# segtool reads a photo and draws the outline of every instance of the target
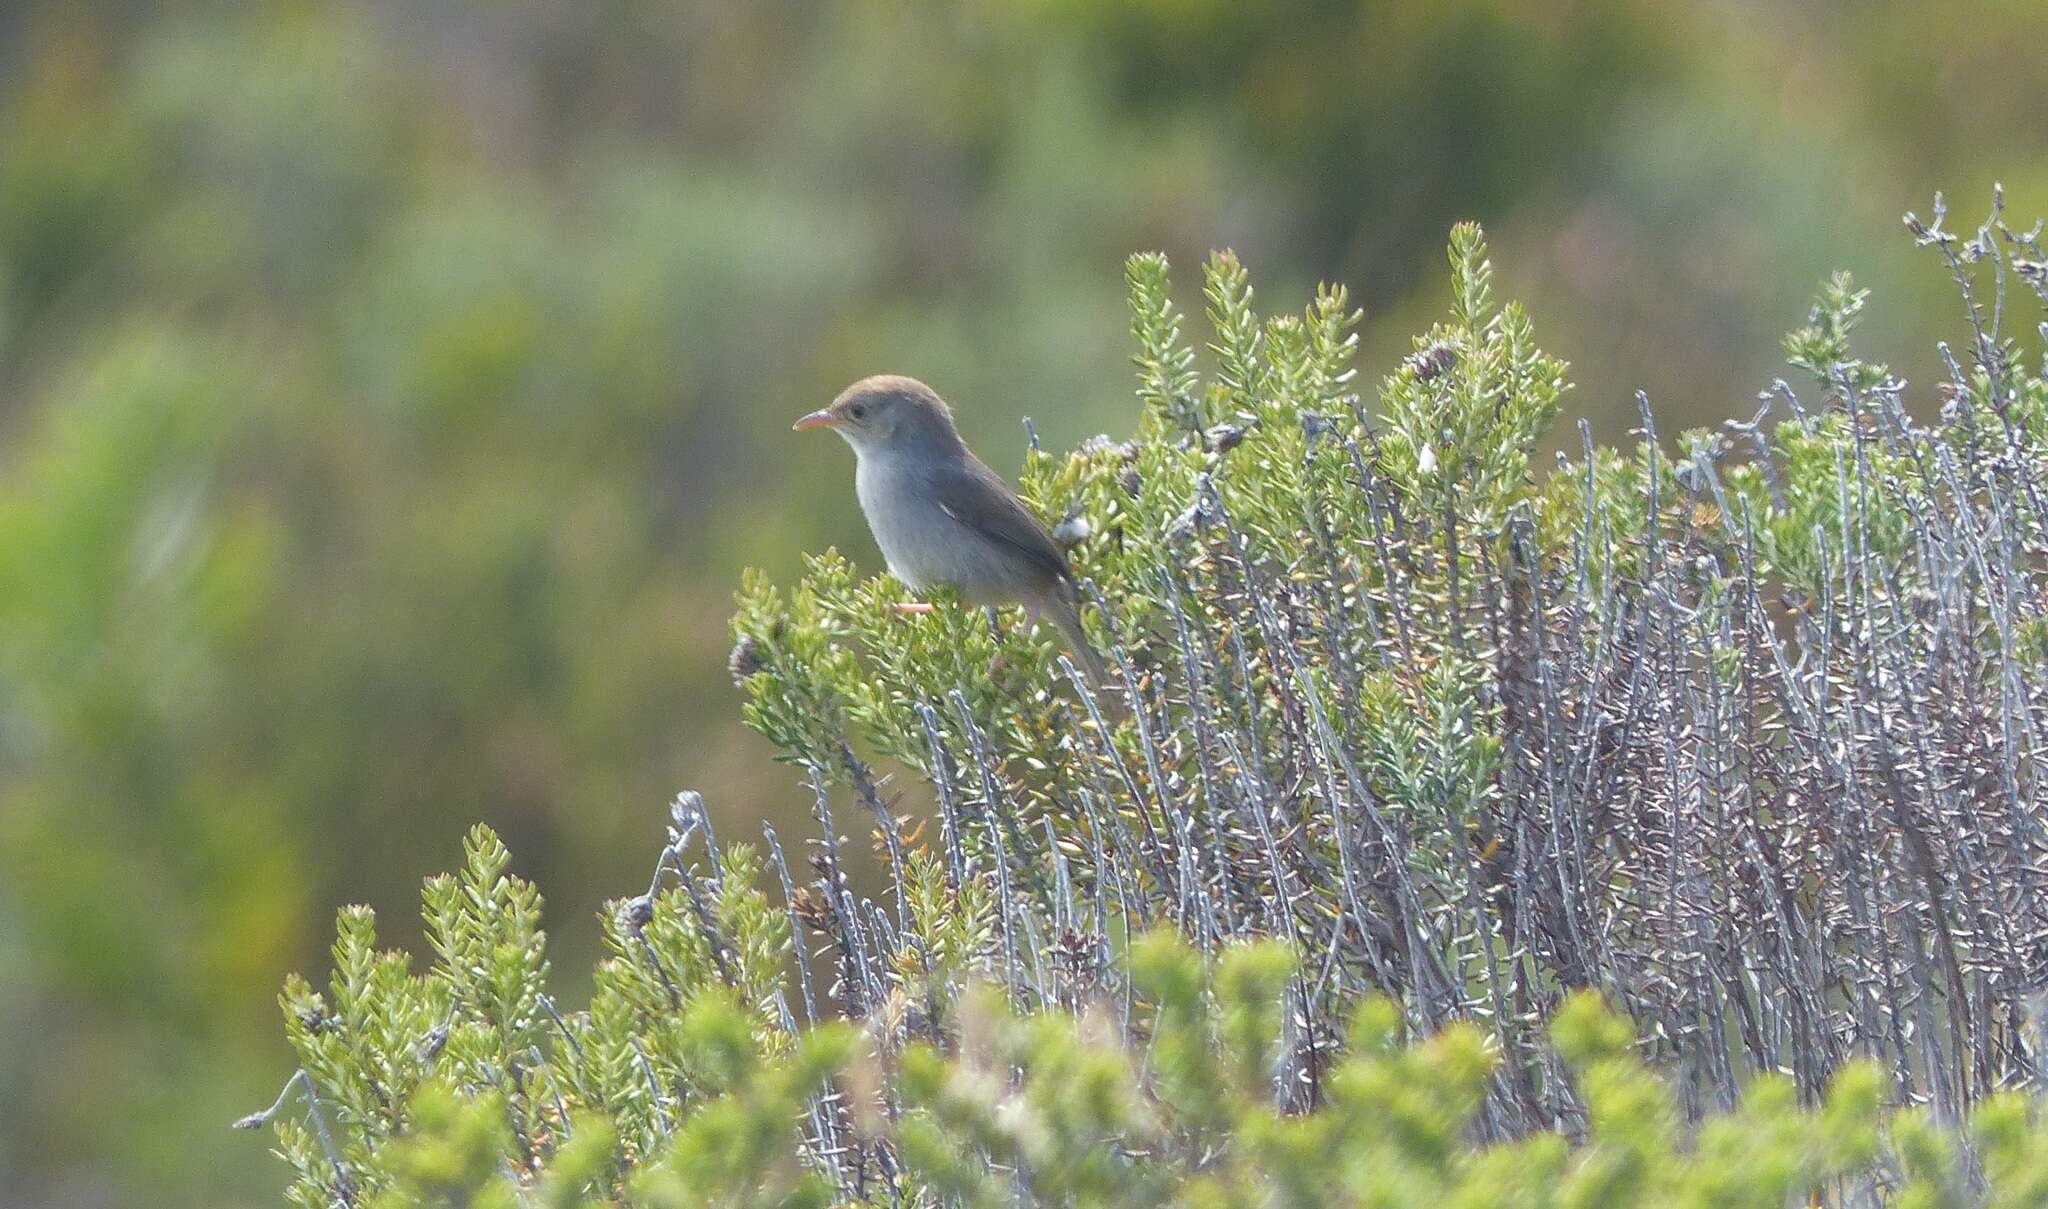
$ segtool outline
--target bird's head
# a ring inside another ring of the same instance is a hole
[[[895,451],[927,450],[936,454],[956,452],[961,446],[948,406],[930,387],[912,378],[894,375],[868,377],[846,388],[829,406],[801,417],[792,427],[798,431],[823,428],[834,430],[862,456]]]

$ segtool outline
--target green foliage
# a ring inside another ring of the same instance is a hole
[[[1460,214],[1498,215],[1548,339],[1573,350],[1596,432],[1620,432],[1635,384],[1707,420],[1769,372],[1774,330],[1822,268],[1852,257],[1883,299],[1859,337],[1916,335],[1945,313],[1880,251],[1900,182],[1980,178],[1996,165],[2024,195],[2032,127],[1986,116],[2026,110],[2044,88],[2015,0],[1927,37],[1923,12],[1829,0],[1759,23],[1735,7],[1590,0],[1570,12],[1498,0],[1429,5],[1033,0],[877,3],[595,5],[136,5],[27,0],[0,25],[0,917],[0,1034],[28,1039],[0,1057],[0,1182],[25,1199],[249,1204],[268,1171],[230,1139],[173,1140],[156,1122],[240,1104],[280,1056],[260,1003],[285,969],[317,960],[332,901],[408,902],[437,845],[482,815],[503,828],[573,925],[556,938],[577,967],[602,941],[587,921],[628,860],[622,838],[686,765],[714,761],[732,821],[802,818],[781,768],[751,758],[723,677],[725,600],[746,562],[793,583],[802,550],[838,548],[872,566],[835,445],[792,445],[782,425],[856,375],[900,367],[944,386],[978,447],[1008,472],[1027,413],[1056,452],[1032,456],[1048,511],[1114,522],[1132,471],[1184,511],[1209,456],[1145,443],[1130,466],[1113,445],[1070,472],[1065,447],[1116,420],[1122,296],[1106,267],[1132,247],[1164,245],[1190,266],[1225,232],[1256,266],[1266,300],[1321,272],[1350,281],[1376,359],[1433,303],[1437,234]],[[1163,525],[1082,554],[1149,568],[1174,549]],[[1752,86],[1759,75],[1844,82],[1797,95]],[[1926,341],[1899,368],[1921,380],[1940,367]],[[1205,308],[1191,280],[1177,299],[1192,326]],[[2039,391],[2011,409],[2040,432]],[[1006,667],[1035,685],[1037,652]]]
[[[1198,380],[1193,350],[1182,340],[1182,317],[1172,298],[1168,259],[1160,253],[1133,254],[1126,264],[1126,283],[1132,315],[1132,335],[1138,349],[1133,359],[1139,374],[1138,396],[1149,420],[1160,416],[1193,432],[1202,429],[1200,402],[1193,394]]]
[[[1233,255],[1218,253],[1204,275],[1218,371],[1212,386],[1200,391],[1159,256],[1134,257],[1128,267],[1142,411],[1136,440],[1122,446],[1093,441],[1065,458],[1036,453],[1024,468],[1023,493],[1049,521],[1085,515],[1094,535],[1072,552],[1076,563],[1111,603],[1107,632],[1142,663],[1168,657],[1158,573],[1166,564],[1205,565],[1201,549],[1221,508],[1248,555],[1292,560],[1305,545],[1353,579],[1372,575],[1381,553],[1368,543],[1390,521],[1348,488],[1362,472],[1388,485],[1422,523],[1451,506],[1474,528],[1497,526],[1531,490],[1531,452],[1559,405],[1563,366],[1537,350],[1521,308],[1493,304],[1486,248],[1476,228],[1460,227],[1451,247],[1458,308],[1380,388],[1381,410],[1369,427],[1352,386],[1357,314],[1340,288],[1325,288],[1303,314],[1263,318],[1254,311],[1248,275]],[[1020,782],[1027,809],[1059,782],[1052,753],[1076,745],[1057,731],[1063,704],[1047,694],[1050,646],[1016,625],[948,605],[917,619],[897,616],[904,589],[888,576],[859,580],[849,562],[829,552],[816,558],[788,599],[756,573],[741,591],[733,626],[736,665],[745,672],[748,721],[789,759],[840,776],[846,748],[870,749],[936,776],[920,706],[932,708],[940,744],[964,751],[967,719]],[[1380,766],[1392,777],[1425,763],[1481,792],[1497,746],[1472,720],[1443,715],[1469,708],[1451,684],[1474,673],[1452,659],[1423,686],[1379,680]],[[1398,732],[1414,707],[1438,712],[1427,724],[1441,750],[1427,754]],[[1442,550],[1467,576],[1481,573],[1475,553],[1453,543]],[[1405,796],[1438,796],[1417,781]],[[1432,580],[1459,573],[1445,565],[1431,569]]]
[[[1785,414],[1658,442],[1647,403],[1642,441],[1537,472],[1533,458],[1565,390],[1563,363],[1539,350],[1524,311],[1495,299],[1490,255],[1477,227],[1452,233],[1449,313],[1366,401],[1351,392],[1354,310],[1330,288],[1300,315],[1261,316],[1242,263],[1217,253],[1204,272],[1214,374],[1195,375],[1158,257],[1128,264],[1141,407],[1133,441],[1031,456],[1022,488],[1044,517],[1087,520],[1074,556],[1119,676],[1098,686],[1061,672],[1049,645],[1011,614],[966,610],[942,594],[927,617],[899,618],[900,586],[822,556],[787,598],[751,579],[733,623],[757,729],[811,773],[824,820],[831,783],[849,784],[902,859],[876,756],[911,768],[937,797],[943,854],[916,867],[960,893],[976,887],[992,964],[1016,1005],[1067,1008],[1100,991],[1155,1003],[1150,1073],[1200,1147],[1239,1131],[1221,1105],[1268,1058],[1242,1047],[1269,1023],[1227,1010],[1222,1045],[1196,1007],[1202,970],[1226,942],[1277,937],[1315,965],[1290,975],[1225,964],[1225,987],[1289,983],[1286,1039],[1271,1071],[1279,1106],[1305,1112],[1332,1094],[1324,1057],[1363,998],[1390,996],[1400,1027],[1480,1038],[1492,1057],[1465,1115],[1503,1144],[1581,1121],[1547,1053],[1549,1021],[1641,1141],[1588,1163],[1571,1195],[1598,1204],[1709,1108],[1769,1115],[1778,1096],[1815,1104],[1857,1062],[1884,1062],[1898,1095],[1926,1097],[1947,1122],[2038,1068],[1987,1022],[2023,1013],[2034,945],[2048,932],[2031,859],[2042,823],[2025,736],[2048,724],[2033,602],[2044,588],[2043,450],[2026,425],[2041,384],[1974,301],[1974,263],[2029,281],[2036,238],[1993,219],[1963,255],[1931,227],[1984,334],[1939,423],[1912,420],[1898,382],[1848,344],[1866,297],[1837,277],[1785,347],[1825,391],[1813,407],[1781,386]],[[885,990],[865,969],[917,970],[916,925],[864,919],[844,898],[832,861],[810,927],[831,946],[846,1008],[866,1017]],[[1627,1039],[1573,1023],[1568,992],[1584,986],[1608,996],[1686,1078],[1652,1087],[1610,1063]],[[1966,1172],[1902,1120],[1913,1180],[1948,1196]],[[1198,943],[1197,959],[1128,937],[1165,926]],[[1828,1179],[1795,1166],[1783,1187]],[[2011,981],[1970,979],[1987,962]]]
[[[1416,340],[1415,354],[1381,386],[1384,428],[1379,444],[1383,471],[1402,485],[1421,508],[1438,509],[1453,492],[1476,519],[1497,518],[1524,492],[1530,454],[1556,415],[1564,388],[1565,365],[1535,348],[1530,320],[1518,304],[1496,309],[1492,291],[1492,268],[1479,228],[1467,223],[1454,230],[1449,252],[1452,269],[1453,321]]]
[[[790,957],[786,916],[768,905],[755,886],[763,871],[749,846],[730,847],[708,886],[693,875],[654,897],[619,903],[610,920],[613,956],[596,968],[589,1009],[564,1016],[549,998],[540,897],[531,885],[506,873],[510,855],[492,832],[480,826],[469,836],[464,870],[427,881],[422,915],[436,960],[428,974],[414,975],[404,954],[377,951],[374,921],[366,908],[347,908],[338,915],[333,978],[325,995],[293,977],[282,996],[287,1035],[300,1061],[305,1117],[280,1115],[295,1087],[270,1111],[243,1124],[275,1118],[282,1154],[297,1173],[293,1202],[311,1207],[364,1198],[375,1204],[439,1204],[482,1189],[510,1171],[550,1203],[571,1204],[593,1189],[616,1193],[636,1161],[717,1128],[708,1117],[691,1133],[673,1126],[681,1106],[760,1082],[755,1067],[772,1053],[784,1078],[817,1080],[821,1054],[845,1043],[829,1028],[796,1043],[779,1032],[780,985]],[[753,1107],[755,1122],[774,1115],[776,1100]],[[740,1112],[743,1101],[727,1097],[725,1113]]]
[[[1910,422],[1889,377],[1852,360],[1846,336],[1865,300],[1838,278],[1787,347],[1832,393],[1776,427],[1681,435],[1676,459],[1653,439],[1536,475],[1530,459],[1564,386],[1516,307],[1495,304],[1485,242],[1464,227],[1452,237],[1452,309],[1367,404],[1350,394],[1353,311],[1328,289],[1300,316],[1260,317],[1236,259],[1212,258],[1207,293],[1219,372],[1206,390],[1190,367],[1159,259],[1129,264],[1141,412],[1135,441],[1032,456],[1025,493],[1041,511],[1104,520],[1078,551],[1121,684],[1058,675],[1041,635],[941,593],[931,614],[901,617],[904,589],[827,552],[788,593],[750,574],[732,627],[749,722],[809,775],[820,829],[800,884],[771,828],[766,862],[744,843],[718,847],[695,795],[680,797],[649,895],[612,904],[588,1008],[562,1013],[549,997],[538,900],[487,828],[471,833],[463,872],[426,883],[430,973],[378,951],[368,910],[340,913],[329,991],[290,981],[283,1002],[300,1069],[270,1112],[299,1204],[1421,1206],[2021,1205],[2039,1201],[2048,1148],[2033,1053],[2005,1022],[2024,1023],[2027,948],[2046,933],[2025,888],[2036,799],[1949,710],[2029,733],[2048,704],[2012,601],[2039,598],[2045,518],[2025,494],[2048,463],[2013,413],[2040,389],[1988,331],[1975,374],[2010,443],[1987,465],[1964,386],[1940,425]],[[887,903],[857,896],[832,808],[835,791],[858,801],[889,864]],[[873,754],[924,777],[938,801],[937,835],[900,817]],[[1882,788],[1887,817],[1844,811],[1815,785],[1850,803]],[[1860,850],[1813,853],[1814,837],[1855,827]],[[1990,256],[2033,255],[2033,237],[2002,229]],[[1959,915],[2010,943],[1998,950],[1950,925]],[[2002,793],[2005,811],[1988,822],[1975,795]],[[773,868],[784,910],[758,890]]]
[[[1865,364],[1853,358],[1849,339],[1870,299],[1870,291],[1856,289],[1851,276],[1844,272],[1833,275],[1822,289],[1810,315],[1809,324],[1788,334],[1784,343],[1785,358],[1791,364],[1810,373],[1827,387],[1839,383],[1865,390],[1876,388],[1886,377],[1885,366]]]
[[[947,969],[948,1007],[902,1042],[880,1018],[791,1033],[710,988],[609,1021],[593,1006],[539,1032],[515,1065],[471,1065],[454,1042],[465,1025],[556,1015],[544,994],[517,975],[536,932],[499,958],[513,1003],[488,979],[409,978],[398,955],[373,956],[366,915],[352,908],[338,917],[336,1011],[308,1030],[306,997],[286,1004],[318,1113],[333,1112],[334,1154],[295,1116],[275,1120],[282,1151],[300,1173],[292,1199],[302,1205],[798,1206],[915,1205],[1399,1205],[1613,1207],[1871,1203],[2004,1206],[2038,1203],[2048,1132],[2028,1098],[2009,1093],[1982,1104],[1969,1127],[1984,1179],[1972,1192],[1957,1164],[1965,1136],[1883,1103],[1881,1074],[1867,1063],[1843,1067],[1824,1096],[1804,1103],[1786,1077],[1758,1076],[1732,1110],[1695,1123],[1681,1121],[1670,1086],[1643,1065],[1630,1027],[1589,992],[1568,999],[1553,1023],[1558,1095],[1573,1104],[1581,1126],[1491,1144],[1475,1141],[1485,1090],[1500,1061],[1482,1031],[1462,1023],[1415,1042],[1402,1039],[1399,1008],[1384,998],[1362,1002],[1345,1046],[1324,1059],[1320,1105],[1306,1113],[1286,1110],[1274,1060],[1299,983],[1294,953],[1274,942],[1227,947],[1210,960],[1169,931],[1139,937],[1129,953],[1134,996],[1126,1005],[1101,996],[1021,1015],[986,980],[995,970],[989,955]],[[429,912],[442,886],[511,903],[531,892],[502,877],[502,848],[479,830],[464,874],[428,887]],[[718,943],[704,920],[655,912],[677,926],[647,954],[687,969],[686,946]],[[502,930],[458,909],[448,941],[477,951],[502,943]],[[640,1058],[608,1095],[597,1045],[624,1040]],[[654,1130],[622,1086],[644,1079],[661,1106]],[[430,1028],[419,1010],[429,1003],[459,1025]],[[753,908],[742,905],[719,922],[741,924]],[[355,992],[367,969],[376,994]]]

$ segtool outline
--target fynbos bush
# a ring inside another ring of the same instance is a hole
[[[1114,682],[1093,685],[1015,617],[956,606],[902,617],[902,587],[827,553],[787,592],[750,575],[733,625],[748,720],[807,776],[822,830],[796,870],[771,831],[764,849],[713,844],[701,804],[685,795],[650,895],[620,905],[590,1009],[564,1014],[547,997],[533,899],[480,832],[464,878],[430,885],[426,912],[440,962],[424,979],[372,951],[367,915],[344,912],[331,997],[286,988],[310,1112],[279,1124],[304,1203],[487,1187],[503,1198],[760,1203],[1625,1203],[1961,1198],[2038,1196],[2048,1147],[2010,1091],[2037,1086],[2048,945],[2040,759],[2048,608],[2048,383],[2004,326],[2048,281],[2037,231],[1949,232],[1941,207],[1911,228],[1954,274],[1970,328],[1930,419],[1907,410],[1907,386],[1850,346],[1865,296],[1840,276],[1786,347],[1811,384],[1775,383],[1754,418],[1660,444],[1646,400],[1638,446],[1537,462],[1566,383],[1518,307],[1497,304],[1479,230],[1452,234],[1453,309],[1365,400],[1351,368],[1357,314],[1330,288],[1300,314],[1260,316],[1243,268],[1225,253],[1204,274],[1214,372],[1201,376],[1159,256],[1129,263],[1140,406],[1133,439],[1028,456],[1022,494],[1070,536]],[[872,829],[890,881],[875,899],[848,883],[836,805]],[[878,760],[925,780],[938,807],[931,829],[899,813]],[[1925,1106],[1883,1124],[1882,1101]]]
[[[1848,343],[1865,296],[1838,277],[1786,347],[1813,385],[1776,384],[1756,417],[1660,447],[1645,403],[1643,442],[1537,467],[1532,454],[1558,408],[1564,368],[1538,349],[1524,313],[1496,303],[1478,230],[1453,233],[1454,310],[1380,386],[1372,409],[1352,390],[1350,310],[1328,290],[1304,314],[1260,318],[1236,261],[1216,256],[1206,272],[1216,374],[1200,382],[1156,256],[1130,264],[1142,407],[1134,441],[1029,458],[1024,492],[1046,516],[1085,515],[1094,534],[1074,550],[1122,681],[1099,698],[1078,678],[1049,676],[1045,650],[1011,620],[953,608],[907,623],[885,608],[902,590],[826,554],[789,596],[751,579],[734,626],[752,653],[748,718],[792,759],[885,816],[864,751],[911,765],[935,787],[950,880],[996,885],[1002,979],[1026,1005],[1058,1002],[1103,966],[1122,931],[1173,924],[1206,951],[1236,935],[1282,936],[1314,960],[1292,990],[1286,1082],[1304,1106],[1315,1101],[1318,1056],[1360,994],[1392,994],[1416,1026],[1479,1021],[1504,1059],[1483,1116],[1497,1137],[1557,1123],[1569,1109],[1538,1039],[1567,988],[1596,987],[1627,1012],[1678,1071],[1687,1108],[1732,1105],[1752,1073],[1785,1070],[1811,1096],[1845,1060],[1866,1056],[1946,1113],[2037,1071],[2025,1006],[2048,972],[2039,746],[2044,721],[2043,381],[1998,328],[2021,285],[2044,289],[2038,243],[1996,221],[1964,240],[1937,218],[1914,229],[1956,272],[1973,333],[1930,424],[1907,411],[1904,386]],[[851,1002],[869,1002],[898,940],[858,911],[829,921]]]

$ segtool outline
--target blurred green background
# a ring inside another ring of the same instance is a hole
[[[1293,306],[1316,278],[1342,279],[1367,308],[1368,377],[1386,368],[1441,303],[1441,244],[1454,219],[1488,223],[1506,293],[1529,301],[1544,343],[1575,363],[1570,411],[1621,437],[1644,386],[1671,428],[1750,412],[1817,280],[1842,265],[1881,290],[1868,342],[1922,383],[1959,318],[1933,262],[1910,251],[1897,217],[1948,186],[1967,225],[2002,178],[2020,216],[2048,209],[2048,50],[2041,3],[1933,7],[1854,2],[1163,0],[807,0],[130,4],[78,2],[0,6],[0,1204],[267,1205],[283,1183],[263,1141],[226,1123],[267,1103],[289,1069],[272,998],[286,970],[322,973],[332,907],[367,900],[409,942],[420,876],[453,863],[466,825],[489,820],[549,897],[564,992],[595,948],[599,902],[644,882],[673,790],[702,788],[734,836],[801,819],[807,797],[737,726],[722,625],[742,566],[793,573],[801,551],[834,543],[879,566],[851,500],[850,457],[834,440],[789,436],[788,421],[862,373],[908,371],[938,384],[993,464],[1015,470],[1027,414],[1055,446],[1131,423],[1120,259],[1141,247],[1173,254],[1190,302],[1202,253],[1235,245],[1272,303]]]

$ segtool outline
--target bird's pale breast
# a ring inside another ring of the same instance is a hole
[[[954,586],[973,603],[996,603],[1018,599],[1017,571],[983,535],[970,531],[940,506],[928,484],[916,481],[914,472],[885,457],[862,456],[856,472],[856,495],[875,539],[892,574],[917,591],[940,585]]]

